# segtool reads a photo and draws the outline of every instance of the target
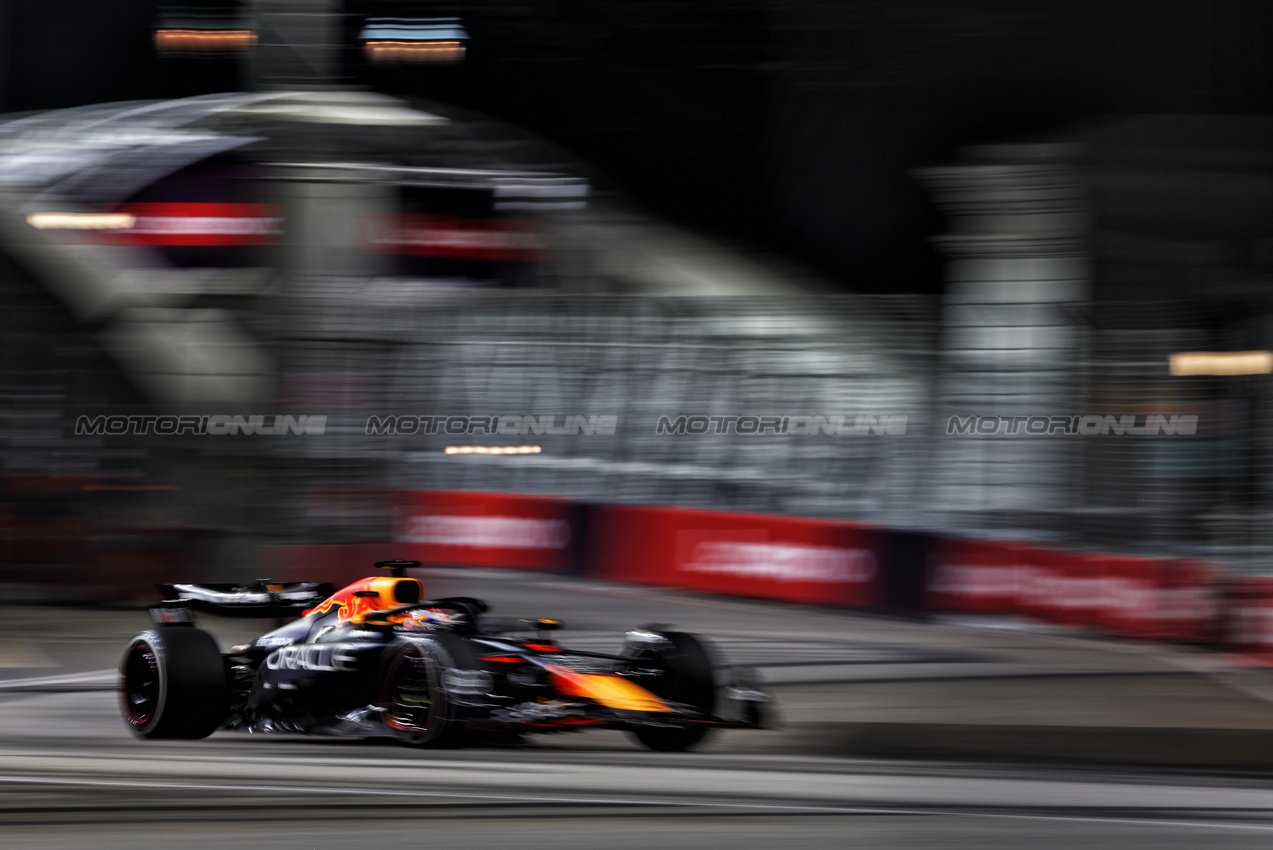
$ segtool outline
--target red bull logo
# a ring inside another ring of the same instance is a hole
[[[326,614],[333,610],[337,610],[337,618],[340,623],[359,622],[378,611],[418,601],[423,597],[423,587],[417,579],[394,577],[368,577],[351,584],[330,597],[308,612],[305,616]]]

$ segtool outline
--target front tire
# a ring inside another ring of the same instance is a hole
[[[454,660],[438,642],[403,641],[386,650],[380,681],[378,702],[382,709],[381,720],[389,734],[404,745],[418,747],[443,747],[453,745],[459,740],[456,718],[456,708],[443,687],[444,672],[454,668]]]
[[[632,655],[639,663],[656,666],[664,669],[664,676],[650,684],[641,683],[656,695],[670,702],[691,706],[705,718],[711,716],[716,706],[716,685],[714,669],[705,641],[691,634],[682,632],[659,632],[665,642],[636,650]],[[681,752],[695,747],[707,737],[710,728],[696,725],[679,728],[648,728],[635,730],[630,733],[639,743],[651,750],[663,752]]]
[[[203,739],[215,732],[225,720],[228,710],[228,693],[225,663],[214,638],[206,632],[188,627],[167,627],[141,633],[131,641],[122,658],[119,669],[119,694],[121,715],[134,736],[145,739]]]

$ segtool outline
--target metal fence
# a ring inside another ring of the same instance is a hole
[[[403,488],[513,491],[612,503],[667,505],[853,519],[907,528],[1162,555],[1213,557],[1244,571],[1266,571],[1273,490],[1267,376],[1171,376],[1167,357],[1178,351],[1273,348],[1267,315],[1175,302],[1008,303],[978,304],[920,297],[690,298],[546,293],[539,291],[429,289],[413,281],[333,279],[299,281],[288,293],[257,304],[242,318],[270,347],[278,372],[277,413],[328,416],[322,437],[273,436],[242,440],[75,437],[70,431],[77,408],[119,403],[101,355],[69,368],[53,361],[91,338],[67,329],[38,330],[27,302],[14,301],[7,344],[3,447],[6,479],[103,475],[123,487],[75,491],[99,520],[137,501],[140,520],[264,541],[385,540],[393,525],[386,491]],[[367,433],[370,418],[425,418],[438,432]],[[1192,433],[1143,433],[1154,416],[1198,417]],[[448,448],[538,446],[536,454],[447,453]],[[499,434],[490,417],[523,424]]]
[[[298,466],[320,470],[319,456],[361,460],[361,471],[394,488],[486,489],[559,495],[594,501],[685,506],[913,522],[923,484],[920,467],[931,432],[933,305],[916,299],[707,299],[553,295],[499,291],[406,303],[352,286],[326,299],[304,298],[290,309],[288,337],[279,341],[287,384],[340,388],[325,399],[336,436],[322,442],[279,444],[280,451],[297,453]],[[503,422],[531,419],[519,433],[424,434],[367,434],[371,417],[501,417]],[[613,417],[613,433],[541,434],[543,416],[560,428],[568,417]],[[472,445],[537,447],[537,454],[447,454],[446,448]]]
[[[843,518],[952,533],[1028,539],[1068,546],[1220,557],[1250,569],[1260,569],[1270,495],[1263,378],[1177,377],[1167,371],[1169,353],[1213,346],[1217,333],[1233,341],[1232,323],[1187,304],[1097,303],[957,305],[975,312],[976,335],[962,332],[958,310],[931,298],[839,296],[772,299],[698,299],[496,291],[430,294],[399,283],[365,284],[317,281],[286,307],[286,331],[277,338],[285,401],[288,386],[318,388],[290,400],[330,414],[329,437],[321,441],[277,441],[275,453],[315,488],[373,493],[380,488],[481,489],[548,494],[608,503],[657,504]],[[450,434],[434,419],[438,433],[367,434],[368,417],[454,417],[533,417],[561,425],[568,415],[617,418],[613,434],[487,433],[484,425]],[[349,508],[349,523],[288,520],[285,531],[308,539],[384,534],[383,527],[356,521],[377,513]],[[447,454],[448,446],[514,447],[534,443],[539,454]],[[771,419],[763,432],[740,434],[734,417]],[[678,417],[696,417],[704,433],[672,433]],[[1246,320],[1244,341],[1256,348],[1266,323]],[[1176,433],[1171,416],[1198,416],[1193,434]],[[995,432],[969,430],[968,417],[1000,423]]]

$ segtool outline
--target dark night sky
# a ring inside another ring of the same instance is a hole
[[[960,145],[1053,129],[1081,119],[1119,112],[1273,112],[1273,5],[1264,0],[1061,0],[1045,4],[991,0],[820,2],[813,0],[614,0],[602,3],[475,0],[462,6],[430,3],[422,14],[460,14],[474,39],[463,66],[371,75],[350,56],[354,81],[452,102],[521,124],[574,150],[612,176],[640,201],[669,217],[796,255],[860,290],[923,291],[937,287],[940,264],[924,239],[941,226],[910,170],[952,158]],[[6,34],[0,73],[0,98],[6,111],[221,91],[236,86],[236,68],[226,60],[158,60],[149,41],[158,3],[136,0],[0,0],[0,30]],[[409,14],[422,3],[348,0],[350,11]]]

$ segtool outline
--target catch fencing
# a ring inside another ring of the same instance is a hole
[[[1173,557],[1211,557],[1256,572],[1268,547],[1269,478],[1265,378],[1172,376],[1167,365],[1171,352],[1204,349],[1235,333],[1232,320],[1179,303],[1109,302],[1054,305],[1042,314],[1031,304],[942,304],[936,298],[840,295],[787,298],[682,298],[508,291],[416,292],[403,283],[317,281],[287,306],[286,330],[275,341],[282,369],[280,400],[287,411],[329,414],[328,434],[321,440],[276,440],[270,457],[309,485],[312,500],[272,531],[294,540],[384,540],[388,520],[378,493],[400,490],[487,491],[551,495],[591,503],[681,507],[855,520],[899,528]],[[1250,317],[1241,327],[1245,347],[1260,347],[1266,323]]]

